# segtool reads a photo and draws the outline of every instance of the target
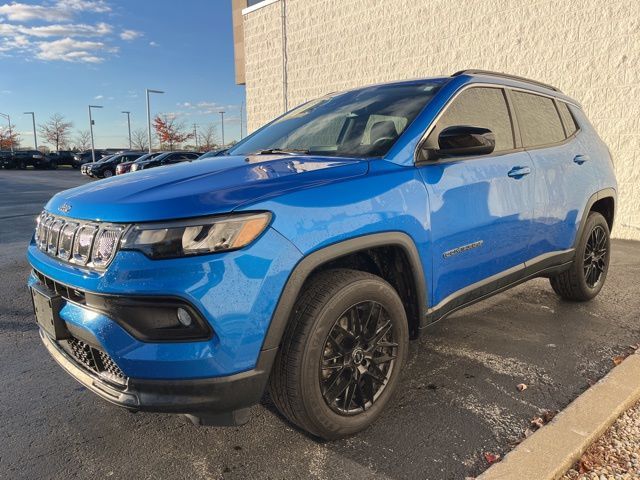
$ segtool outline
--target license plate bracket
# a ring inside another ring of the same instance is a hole
[[[59,315],[63,301],[62,297],[53,292],[38,285],[34,285],[30,288],[35,316],[38,324],[53,340],[62,340],[70,338],[70,334],[64,322]]]

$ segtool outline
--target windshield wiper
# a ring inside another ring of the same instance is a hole
[[[298,154],[309,154],[309,150],[303,149],[291,149],[277,148],[268,149],[259,151],[255,154],[261,155],[276,154],[280,153],[293,155]]]

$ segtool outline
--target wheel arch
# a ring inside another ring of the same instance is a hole
[[[340,264],[340,260],[350,257],[364,255],[368,252],[389,248],[402,252],[407,263],[411,270],[411,277],[416,299],[415,319],[410,319],[410,333],[412,329],[412,322],[418,325],[421,318],[425,316],[427,311],[426,298],[426,282],[419,253],[411,237],[404,232],[382,232],[349,239],[324,247],[305,256],[296,266],[291,273],[280,296],[262,347],[262,351],[278,348],[296,300],[306,281],[319,271],[332,266],[339,268],[345,266]],[[406,298],[399,292],[407,311]],[[398,284],[389,283],[397,290]],[[369,271],[368,267],[361,270]],[[408,310],[407,317],[411,316]]]
[[[615,211],[617,197],[616,190],[612,188],[605,188],[593,194],[588,200],[584,208],[580,224],[574,242],[574,248],[577,248],[578,243],[582,235],[590,212],[595,211],[602,214],[605,218],[611,231],[614,223]]]

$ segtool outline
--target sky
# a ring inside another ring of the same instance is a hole
[[[0,112],[11,116],[11,123],[20,134],[22,147],[34,146],[31,117],[22,112],[35,111],[37,124],[45,122],[52,114],[59,113],[74,124],[74,131],[89,129],[88,105],[103,105],[103,109],[93,111],[95,148],[123,147],[128,144],[126,116],[122,111],[131,111],[132,130],[146,128],[145,88],[165,91],[151,96],[152,114],[172,114],[191,128],[194,123],[202,128],[211,123],[217,124],[218,142],[221,135],[219,110],[225,110],[225,142],[240,138],[240,106],[244,99],[244,88],[234,82],[233,37],[230,0],[24,0],[7,3],[0,0]],[[0,127],[6,127],[6,120],[0,117]]]

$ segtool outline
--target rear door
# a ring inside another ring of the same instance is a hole
[[[492,154],[473,157],[461,157],[430,162],[419,167],[429,195],[431,224],[433,267],[432,282],[432,305],[444,304],[468,290],[472,290],[486,279],[522,269],[522,264],[528,257],[528,247],[531,224],[534,177],[533,165],[528,154],[520,148],[519,140],[515,138],[512,114],[503,88],[471,87],[458,94],[444,111],[426,141],[430,148],[438,145],[438,135],[446,126],[467,125],[488,128],[496,135],[496,148]]]
[[[583,209],[593,182],[590,174],[591,166],[588,154],[579,140],[579,130],[566,103],[549,97],[521,91],[511,91],[510,95],[517,114],[522,141],[536,168],[533,210],[533,227],[531,232],[530,247],[531,258],[554,252],[559,252],[572,248],[579,225]]]

